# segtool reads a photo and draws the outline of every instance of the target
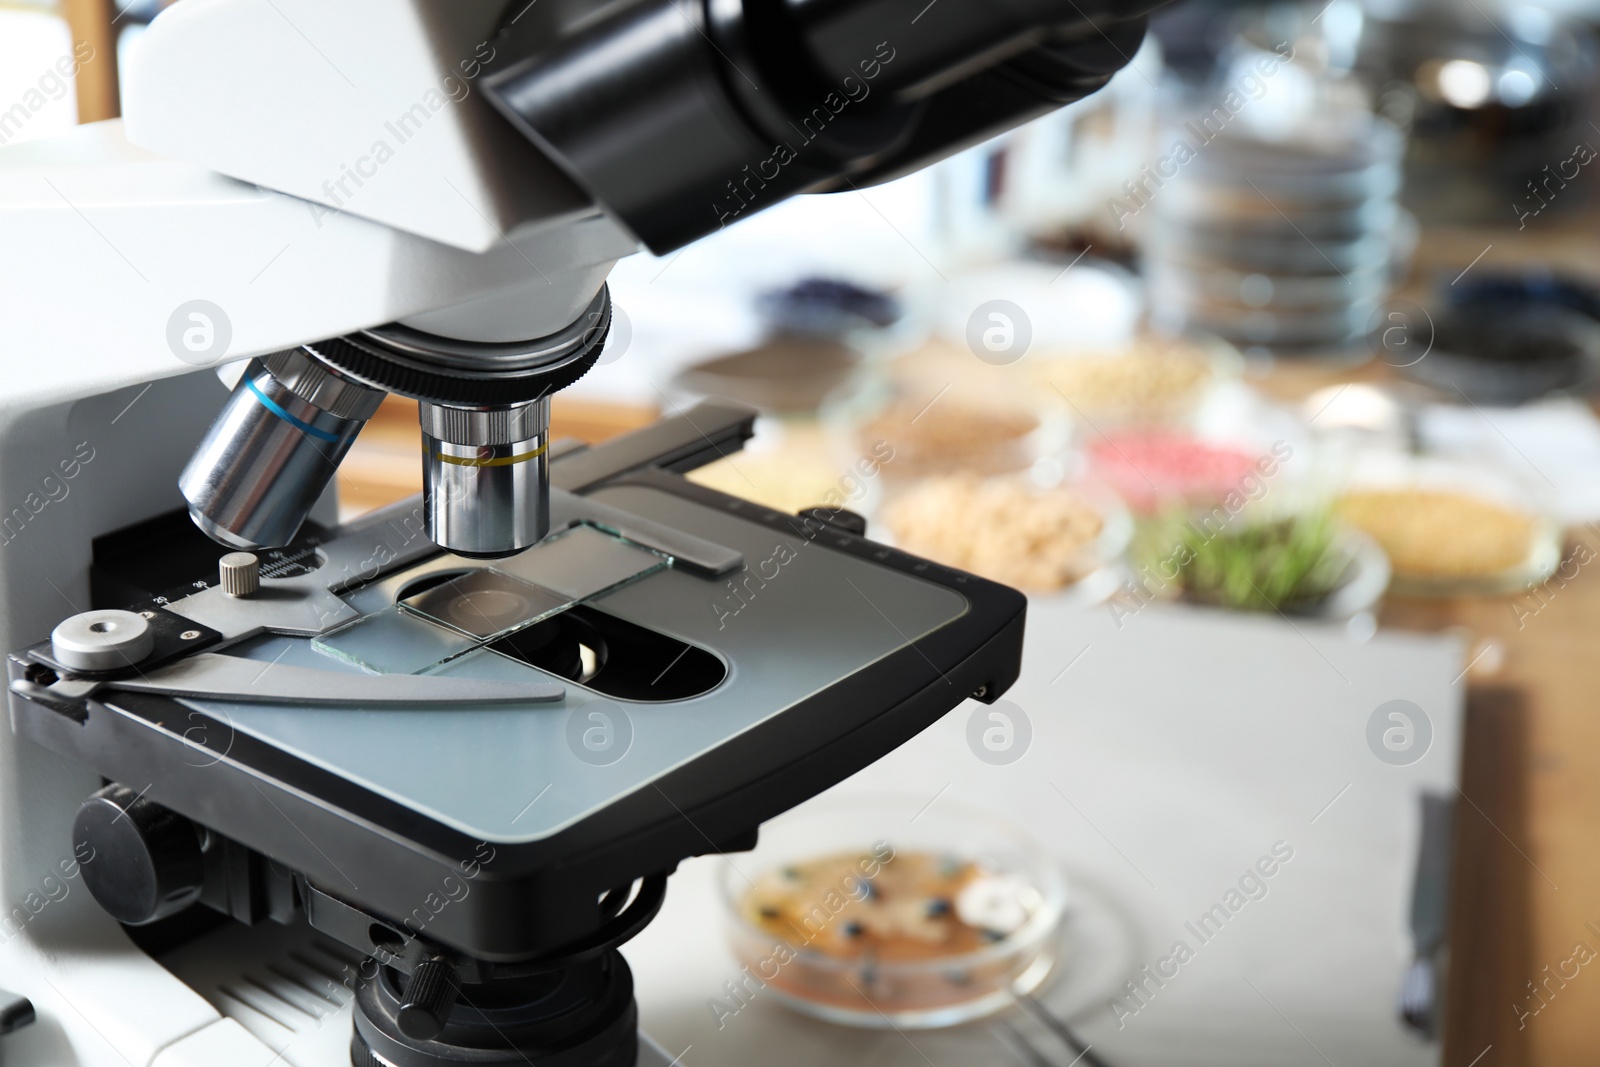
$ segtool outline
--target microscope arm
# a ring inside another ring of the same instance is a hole
[[[49,374],[16,374],[6,385],[11,401],[75,399],[399,320],[426,323],[443,309],[464,308],[481,328],[503,310],[507,328],[545,332],[576,317],[599,289],[613,261],[636,250],[636,244],[596,209],[523,226],[486,253],[475,253],[223,176],[198,164],[157,155],[128,143],[121,120],[79,127],[64,136],[0,148],[0,225],[7,253],[0,257],[0,293],[5,293],[5,348],[46,362]],[[198,299],[214,305],[212,334],[182,335],[199,324],[179,311]]]

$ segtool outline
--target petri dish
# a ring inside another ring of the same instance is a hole
[[[732,951],[790,1009],[839,1024],[867,1028],[938,1028],[981,1018],[1014,1005],[1017,996],[1037,989],[1056,967],[1066,896],[1066,880],[1043,848],[1004,820],[947,802],[928,812],[926,800],[902,797],[837,800],[804,808],[768,823],[755,852],[730,859],[722,887]]]

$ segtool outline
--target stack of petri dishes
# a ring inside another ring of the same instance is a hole
[[[1212,131],[1200,121],[1185,122],[1177,136],[1198,145],[1176,176],[1150,195],[1153,211],[1146,249],[1152,327],[1164,333],[1202,332],[1221,337],[1246,350],[1283,355],[1340,355],[1362,346],[1414,240],[1415,224],[1399,205],[1404,137],[1384,120],[1363,117],[1364,121],[1311,125],[1289,138],[1272,140],[1241,130]]]

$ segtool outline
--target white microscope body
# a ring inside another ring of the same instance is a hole
[[[397,320],[438,335],[486,342],[544,335],[573,321],[599,290],[613,262],[638,246],[490,110],[475,86],[502,5],[479,0],[188,0],[158,18],[130,58],[123,119],[90,125],[59,138],[0,149],[0,644],[17,648],[89,603],[88,573],[94,537],[182,505],[175,478],[227,393],[212,367]],[[349,1010],[333,982],[310,1014],[277,1004],[303,1032],[280,1048],[255,1035],[133,944],[80,883],[70,827],[76,804],[101,785],[94,775],[0,729],[0,988],[29,998],[38,1020],[0,1040],[5,1063],[87,1067],[181,1067],[349,1064]],[[252,1010],[217,997],[223,1008],[251,1023]]]

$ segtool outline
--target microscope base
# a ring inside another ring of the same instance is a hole
[[[632,974],[621,954],[612,949],[597,957],[527,978],[463,986],[448,1007],[427,1013],[430,1020],[444,1019],[431,1038],[415,1037],[418,1012],[407,1016],[408,978],[387,967],[357,987],[351,1053],[352,1067],[514,1067],[532,1062],[544,1067],[634,1067],[638,1058],[638,1012],[634,1001]]]

